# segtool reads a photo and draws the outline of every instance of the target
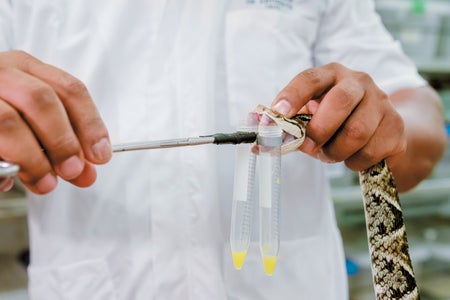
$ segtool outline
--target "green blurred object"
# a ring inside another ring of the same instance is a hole
[[[419,15],[421,15],[425,13],[426,9],[426,0],[412,0],[411,7],[412,14],[413,13]]]

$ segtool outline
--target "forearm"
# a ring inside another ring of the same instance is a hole
[[[446,136],[444,128],[444,122],[442,106],[439,97],[430,86],[421,88],[401,90],[392,94],[390,98],[399,113],[403,117],[407,142],[407,148],[404,154],[394,160],[388,161],[394,175],[396,182],[399,191],[406,191],[417,185],[420,181],[429,176],[434,167],[441,157],[445,149],[446,143]]]

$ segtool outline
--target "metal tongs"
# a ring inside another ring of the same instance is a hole
[[[169,148],[200,145],[209,144],[216,144],[218,145],[227,144],[254,143],[257,138],[257,132],[248,132],[238,131],[233,133],[218,133],[211,135],[163,140],[117,144],[112,146],[112,153],[120,152],[141,150]],[[11,177],[16,175],[20,169],[18,165],[10,162],[0,161],[0,177]]]

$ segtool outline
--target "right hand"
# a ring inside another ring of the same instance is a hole
[[[42,62],[28,54],[21,51],[0,52],[0,159],[17,164],[21,167],[18,176],[24,185],[33,193],[44,194],[53,190],[57,184],[57,176],[79,187],[87,187],[94,183],[96,176],[96,171],[93,164],[102,164],[108,162],[112,155],[111,146],[107,130],[86,88],[82,82],[65,72]],[[11,178],[3,178],[0,182],[0,191],[5,191],[11,188]]]

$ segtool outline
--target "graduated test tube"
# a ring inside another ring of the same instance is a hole
[[[272,275],[274,271],[277,261],[280,241],[279,234],[280,191],[281,177],[281,155],[282,131],[277,125],[260,125],[258,131],[259,159],[259,209],[260,249],[265,271],[267,275]]]
[[[253,213],[255,170],[256,156],[252,151],[252,144],[240,144],[236,146],[235,162],[234,185],[232,206],[230,241],[233,261],[235,269],[241,269],[243,265],[249,247],[251,236],[252,217]],[[238,131],[254,132],[257,130],[257,126],[240,126]]]

